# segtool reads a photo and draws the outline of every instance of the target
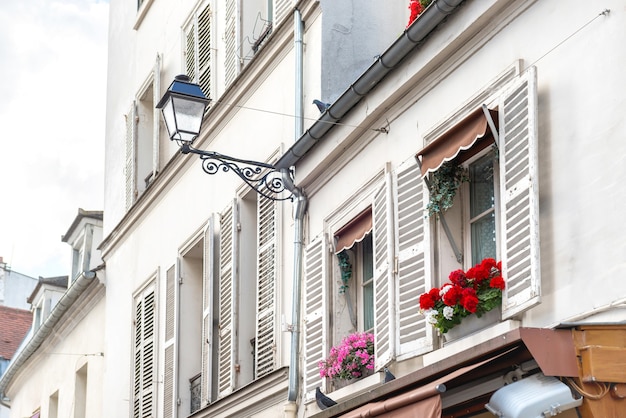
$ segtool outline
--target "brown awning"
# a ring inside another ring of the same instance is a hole
[[[339,253],[344,250],[352,247],[356,242],[360,242],[372,229],[372,210],[370,206],[364,211],[362,212],[341,228],[335,233],[336,247],[336,253]]]
[[[421,155],[421,161],[422,165],[421,169],[422,175],[435,171],[445,162],[450,161],[458,157],[460,153],[472,149],[472,154],[485,148],[494,142],[494,139],[481,106],[458,123],[439,137],[434,140],[424,148],[417,154],[418,159]],[[498,128],[498,114],[497,110],[488,110],[495,124]]]
[[[388,418],[408,418],[412,417],[429,418],[440,418],[442,413],[441,394],[446,390],[445,383],[450,381],[502,356],[514,350],[508,350],[508,351],[487,359],[483,361],[459,368],[452,372],[446,375],[417,388],[388,399],[381,401],[369,403],[357,409],[351,411],[341,416],[343,418],[369,418],[373,417]]]

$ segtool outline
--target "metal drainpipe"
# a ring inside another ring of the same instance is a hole
[[[282,169],[281,173],[287,189],[295,195],[294,234],[294,260],[292,302],[291,335],[291,347],[289,371],[288,404],[285,409],[286,415],[295,417],[297,413],[297,406],[296,402],[299,393],[300,335],[301,301],[303,274],[303,239],[304,235],[303,228],[305,215],[307,207],[307,199],[303,192],[295,186],[292,180],[289,169]],[[294,43],[295,65],[295,140],[301,136],[304,130],[303,121],[303,39],[304,25],[300,10],[294,8]]]
[[[305,215],[308,201],[303,192],[293,184],[288,170],[282,170],[283,179],[288,189],[294,194],[295,198],[294,237],[294,268],[293,272],[292,307],[291,332],[291,349],[290,358],[288,402],[295,402],[298,396],[299,388],[299,354],[301,307],[301,299],[303,275],[303,264],[304,250],[303,241],[304,233],[303,228]]]

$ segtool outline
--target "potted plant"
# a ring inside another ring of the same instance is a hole
[[[453,271],[449,276],[450,281],[439,288],[433,288],[419,297],[420,312],[426,317],[426,321],[435,327],[442,335],[447,333],[452,328],[462,323],[463,319],[471,315],[479,317],[501,305],[502,297],[502,291],[505,287],[505,282],[501,273],[501,262],[497,262],[490,257],[466,271],[460,270]]]
[[[339,345],[332,347],[328,357],[318,362],[320,376],[329,378],[335,381],[340,380],[351,381],[372,374],[374,367],[374,335],[371,333],[353,333],[344,338]]]
[[[470,180],[466,170],[463,166],[450,162],[446,162],[436,171],[433,174],[430,182],[429,191],[430,198],[427,207],[430,216],[441,213],[452,207],[454,198],[461,184]]]

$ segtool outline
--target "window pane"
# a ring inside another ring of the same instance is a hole
[[[471,232],[472,260],[473,266],[485,258],[496,258],[496,246],[495,223],[495,212],[493,211],[475,222],[471,226]]]
[[[493,153],[489,153],[469,166],[470,186],[470,217],[474,218],[487,210],[494,207],[494,189],[493,166]]]
[[[374,329],[374,307],[373,284],[373,255],[372,232],[365,237],[361,243],[362,249],[362,272],[363,312],[363,323],[364,331],[369,331]]]

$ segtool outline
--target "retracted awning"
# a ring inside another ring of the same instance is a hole
[[[336,246],[335,246],[337,254],[344,250],[352,247],[357,242],[361,242],[372,229],[372,209],[369,207],[354,218],[338,230],[335,234]]]
[[[473,155],[481,150],[494,143],[494,137],[489,125],[486,114],[482,107],[479,107],[462,120],[422,149],[416,156],[421,159],[421,169],[422,175],[435,171],[445,162],[453,160],[459,156],[464,151],[472,150],[471,155]],[[497,110],[488,109],[488,113],[493,121],[496,129],[498,128],[498,114]]]
[[[482,361],[463,367],[457,369],[444,376],[423,385],[417,388],[385,400],[369,403],[357,409],[351,411],[341,416],[343,418],[371,418],[375,417],[384,418],[409,418],[413,417],[428,418],[440,418],[442,413],[442,403],[440,394],[446,391],[445,384],[482,366],[514,350],[512,349]]]

